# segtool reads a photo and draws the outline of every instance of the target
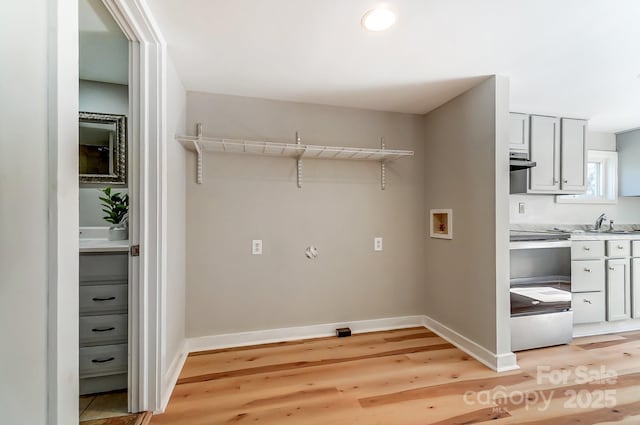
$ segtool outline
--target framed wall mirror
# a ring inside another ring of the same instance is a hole
[[[126,185],[126,170],[127,166],[126,153],[127,140],[126,139],[126,115],[85,112],[79,112],[79,175],[80,183],[119,185]]]

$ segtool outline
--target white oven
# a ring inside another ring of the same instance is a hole
[[[511,232],[510,296],[511,304],[511,339],[512,351],[517,351],[569,343],[572,339],[573,317],[571,306],[571,252],[569,234],[558,232]]]

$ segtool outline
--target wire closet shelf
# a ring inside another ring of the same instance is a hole
[[[297,159],[298,177],[298,187],[302,187],[302,159],[311,159],[377,161],[381,163],[381,188],[385,189],[385,163],[402,158],[415,156],[413,151],[405,150],[386,149],[384,145],[384,138],[381,138],[381,148],[366,148],[331,146],[311,145],[302,144],[300,136],[296,132],[296,143],[287,143],[256,140],[249,140],[214,137],[206,137],[202,135],[202,126],[197,124],[197,136],[177,135],[176,138],[186,149],[197,152],[197,183],[202,184],[203,158],[204,152],[209,152],[288,157]]]

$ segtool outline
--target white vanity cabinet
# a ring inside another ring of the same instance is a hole
[[[79,331],[80,395],[110,391],[127,388],[128,352],[128,252],[92,252],[79,254],[79,290],[80,306]]]

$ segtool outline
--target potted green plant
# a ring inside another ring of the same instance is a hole
[[[128,239],[128,213],[129,199],[128,194],[124,194],[117,192],[112,193],[112,187],[107,187],[101,191],[105,195],[98,198],[102,201],[101,207],[103,207],[102,211],[107,215],[102,218],[113,225],[109,227],[108,239],[112,241],[119,240],[124,240]]]

